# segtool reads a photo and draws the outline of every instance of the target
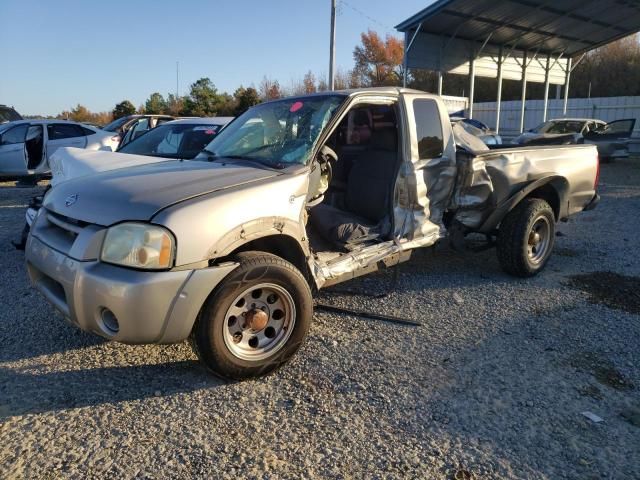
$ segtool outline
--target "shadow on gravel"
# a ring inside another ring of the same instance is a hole
[[[166,397],[178,393],[189,393],[196,390],[216,388],[229,383],[212,375],[195,360],[162,364],[122,366],[37,374],[0,367],[0,418],[57,411],[65,409],[87,407],[105,404],[116,404],[123,401],[142,400],[152,397]]]
[[[569,277],[570,285],[589,294],[589,299],[591,303],[603,304],[611,308],[625,311],[634,314],[640,314],[640,277],[622,275],[614,272],[605,271],[603,272],[593,272],[585,274],[576,275]]]
[[[14,325],[10,332],[0,327],[0,363],[18,361],[66,351],[87,348],[106,343],[106,339],[84,332],[78,328],[70,325],[57,314],[52,312],[47,323],[41,322],[39,317],[35,320],[29,319]],[[15,338],[21,338],[18,343]]]

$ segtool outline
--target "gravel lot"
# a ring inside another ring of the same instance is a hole
[[[455,253],[444,248],[416,253],[411,262],[401,266],[398,289],[385,299],[325,293],[323,301],[418,319],[422,327],[401,326],[341,315],[316,313],[309,340],[291,364],[266,379],[229,384],[211,377],[197,362],[188,345],[160,346],[129,346],[103,342],[68,325],[27,283],[22,254],[10,245],[22,228],[24,206],[36,189],[16,189],[11,182],[0,183],[0,327],[0,477],[9,478],[519,478],[640,478],[640,316],[620,301],[610,303],[579,288],[582,283],[571,276],[593,272],[625,274],[631,303],[640,275],[640,159],[603,165],[600,208],[560,225],[555,254],[544,273],[530,281],[513,279],[500,272],[494,251]],[[339,287],[383,292],[391,278],[387,272]],[[589,411],[604,419],[598,424],[581,414]],[[615,287],[618,277],[596,275]]]

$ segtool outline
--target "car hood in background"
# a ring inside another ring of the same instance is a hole
[[[529,132],[524,132],[513,140],[513,143],[521,145],[525,145],[534,142],[541,145],[548,140],[550,144],[554,144],[563,140],[572,140],[576,142],[582,136],[578,133],[573,133],[553,134]]]
[[[71,179],[59,184],[45,196],[44,205],[47,209],[76,220],[106,226],[126,220],[148,221],[160,210],[166,207],[191,198],[281,175],[283,173],[246,166],[198,161],[179,161],[173,160],[119,169]]]

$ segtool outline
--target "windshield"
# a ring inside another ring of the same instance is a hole
[[[330,120],[337,109],[345,100],[346,96],[332,95],[325,95],[281,100],[259,105],[252,108],[239,117],[225,129],[206,147],[205,152],[215,157],[240,158],[259,162],[268,165],[286,166],[292,164],[306,164],[320,133]]]
[[[106,131],[116,132],[117,131],[131,118],[129,117],[121,117],[111,122],[103,127],[102,129]]]
[[[22,120],[22,118],[13,108],[2,106],[0,106],[0,123]]]
[[[557,134],[580,133],[585,123],[581,121],[550,121],[552,122],[547,122],[540,125],[533,130],[538,133]]]
[[[122,153],[155,156],[171,158],[192,159],[208,145],[222,127],[221,125],[203,124],[174,124],[166,123],[139,137],[122,147],[118,152]]]

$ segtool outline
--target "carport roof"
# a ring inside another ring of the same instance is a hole
[[[488,41],[490,45],[509,47],[521,51],[528,51],[546,54],[562,54],[566,57],[572,57],[634,33],[640,30],[640,3],[636,0],[438,0],[430,6],[396,26],[397,31],[405,32],[416,31],[421,24],[420,31],[441,36],[480,42]]]

